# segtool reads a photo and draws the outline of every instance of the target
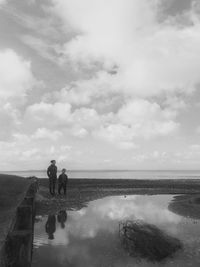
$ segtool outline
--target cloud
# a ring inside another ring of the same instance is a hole
[[[68,159],[61,147],[66,145],[65,138],[70,141],[67,145],[79,146],[80,154],[94,147],[93,159],[102,163],[105,158],[113,158],[113,162],[118,159],[118,154],[114,155],[115,147],[131,151],[121,152],[132,160],[133,155],[138,156],[139,161],[160,157],[166,158],[161,149],[169,153],[170,146],[175,150],[182,147],[184,138],[188,133],[183,131],[186,127],[188,118],[193,112],[193,106],[195,90],[200,83],[200,31],[199,7],[195,0],[190,9],[183,9],[174,16],[167,14],[163,7],[163,1],[153,0],[127,0],[125,5],[124,0],[85,0],[81,2],[77,0],[54,0],[37,4],[32,0],[27,3],[19,5],[10,1],[1,11],[10,31],[4,33],[5,40],[2,45],[8,44],[12,40],[10,47],[17,46],[17,50],[25,54],[29,53],[29,58],[34,57],[33,67],[30,60],[23,57],[10,48],[0,49],[0,122],[1,126],[0,141],[10,142],[7,148],[16,152],[15,156],[27,162],[25,155],[30,159],[32,155],[36,162],[50,155],[64,161]],[[44,80],[46,87],[34,89],[38,84],[33,73]],[[79,156],[78,160],[82,160],[83,164],[92,160],[89,153],[87,158]],[[181,116],[181,111],[189,109],[188,116]],[[168,137],[180,133],[176,140]],[[170,154],[177,160],[182,159],[178,155]],[[183,151],[182,157],[186,159],[187,153]],[[55,74],[50,77],[54,65]],[[166,148],[165,140],[170,145]],[[121,162],[125,162],[126,157],[122,158]],[[22,140],[27,141],[24,147]]]
[[[1,103],[0,110],[0,123],[1,127],[0,136],[0,140],[5,140],[9,139],[11,134],[14,130],[20,126],[20,119],[19,111],[16,109],[12,107],[10,103],[4,103],[4,104],[0,102]]]
[[[43,124],[48,126],[52,124],[67,128],[73,136],[84,137],[91,133],[93,138],[104,140],[124,149],[136,148],[135,140],[143,138],[148,139],[160,136],[166,136],[174,133],[179,129],[179,124],[176,120],[177,116],[187,105],[184,100],[184,95],[192,94],[200,80],[199,76],[200,64],[200,39],[199,35],[200,23],[195,7],[183,15],[188,17],[192,24],[180,26],[178,20],[167,17],[162,21],[157,18],[161,11],[161,5],[155,0],[150,1],[128,0],[125,6],[122,0],[113,1],[86,0],[83,4],[77,0],[73,1],[52,0],[53,6],[50,12],[63,21],[62,29],[66,29],[66,35],[71,29],[73,33],[62,46],[61,42],[56,51],[59,55],[58,62],[62,56],[62,61],[72,65],[76,73],[78,67],[87,77],[81,75],[61,89],[50,94],[50,103],[42,102],[29,107],[26,113],[27,117],[33,117],[40,126]],[[49,47],[45,48],[47,52]]]
[[[27,96],[28,92],[37,84],[37,81],[32,74],[31,65],[30,61],[25,60],[20,56],[13,50],[9,49],[0,50],[0,123],[1,127],[0,140],[6,140],[10,138],[13,132],[20,127],[21,123],[21,114],[20,110],[21,106],[25,103]]]
[[[49,129],[43,128],[38,128],[36,132],[31,136],[34,139],[42,139],[55,141],[59,139],[61,136],[62,138],[62,134],[61,132],[56,130],[54,131],[50,131]]]
[[[72,81],[59,91],[54,92],[53,97],[56,101],[63,102],[67,102],[77,107],[82,106],[87,106],[93,108],[101,113],[115,112],[123,103],[126,96],[121,92],[117,92],[112,86],[110,87],[107,86],[107,83],[104,82],[110,74],[103,72],[97,72],[92,78],[88,79],[80,79],[76,81]]]
[[[165,163],[165,165],[167,160],[168,162],[171,157],[172,156],[168,153],[164,151],[161,152],[156,150],[155,151],[148,153],[139,154],[139,153],[134,155],[132,158],[133,160],[138,162],[138,163],[142,162],[143,163],[146,161],[154,161],[156,160],[157,165],[160,162]]]
[[[31,135],[20,132],[15,131],[12,135],[11,140],[6,141],[4,140],[0,141],[0,147],[1,153],[0,157],[1,165],[1,170],[19,170],[23,167],[25,169],[31,169],[33,162],[38,169],[45,169],[50,159],[55,158],[58,160],[59,164],[63,164],[71,161],[76,163],[76,158],[75,149],[71,151],[71,146],[67,145],[69,140],[64,139],[62,135],[57,131],[51,131],[44,129],[38,129]],[[71,154],[72,160],[70,157]]]
[[[176,114],[174,111],[169,108],[162,109],[157,103],[148,101],[143,99],[133,99],[121,106],[115,114],[114,112],[100,114],[95,109],[83,107],[72,109],[72,105],[66,102],[49,103],[43,102],[31,105],[26,109],[25,120],[27,125],[40,125],[41,128],[36,132],[34,136],[40,138],[47,135],[50,139],[51,132],[42,127],[46,127],[51,129],[53,139],[54,133],[57,138],[59,133],[53,131],[54,127],[60,127],[72,135],[78,137],[82,138],[90,134],[95,138],[105,140],[123,149],[136,148],[135,141],[134,143],[135,138],[143,138],[148,139],[156,137],[169,135],[176,132],[180,125],[174,121]]]
[[[153,103],[146,100],[141,99],[137,99],[129,102],[119,110],[117,116],[120,122],[127,126],[131,127],[132,132],[137,136],[143,136],[147,138],[152,136],[163,135],[167,135],[177,129],[178,124],[173,121],[174,117],[174,113],[169,109],[162,109],[157,103],[153,102]]]
[[[196,130],[197,133],[200,134],[200,126],[198,126]]]
[[[88,108],[83,108],[75,109],[73,112],[70,103],[63,103],[57,102],[52,104],[44,102],[39,103],[28,106],[24,118],[24,124],[31,127],[40,126],[41,128],[36,135],[38,137],[42,135],[48,135],[50,138],[51,132],[46,130],[44,131],[44,127],[51,129],[53,135],[53,132],[58,138],[58,132],[52,131],[55,127],[59,127],[59,129],[65,130],[72,135],[81,138],[85,137],[88,133],[90,131],[99,125],[100,125],[102,119],[94,109]]]
[[[73,1],[53,0],[55,13],[62,19],[64,24],[72,27],[76,33],[76,36],[66,43],[63,48],[63,53],[67,60],[79,65],[92,68],[98,63],[106,73],[113,69],[117,65],[116,75],[105,75],[103,72],[95,78],[100,87],[105,86],[111,90],[116,90],[132,96],[146,97],[158,95],[164,92],[171,93],[179,92],[188,94],[194,91],[196,86],[200,81],[199,75],[200,65],[200,35],[199,37],[200,23],[199,19],[194,8],[188,15],[188,16],[193,25],[185,27],[181,27],[169,18],[163,22],[158,21],[158,12],[160,12],[160,7],[157,0],[148,1],[128,0],[124,6],[124,1],[120,0],[116,1],[112,0],[106,2],[97,0],[87,0],[80,4],[78,0]]]
[[[14,51],[10,49],[5,49],[7,50],[0,51],[0,100],[3,101],[9,101],[13,102],[13,100],[16,106],[23,101],[24,101],[27,94],[27,91],[31,90],[34,85],[36,82],[32,73],[31,68],[31,64],[30,62],[25,60],[21,57]]]
[[[66,103],[59,103],[59,102],[52,104],[44,102],[39,102],[41,103],[36,103],[32,105],[28,106],[25,115],[26,123],[28,124],[29,119],[31,119],[37,123],[37,125],[47,125],[51,127],[55,127],[57,125],[65,125],[70,122],[71,106],[70,104]]]
[[[6,0],[0,0],[0,5],[7,3],[6,2]]]
[[[55,41],[49,40],[50,38],[49,36],[35,37],[37,36],[29,35],[24,35],[20,38],[23,43],[28,46],[32,49],[38,53],[38,55],[50,61],[59,66],[62,64],[62,53],[60,52],[59,43],[58,45]],[[45,26],[44,24],[44,29],[43,29],[45,32]],[[49,35],[55,33],[51,33],[50,31]]]
[[[163,109],[156,103],[152,103],[146,100],[140,99],[136,99],[127,103],[123,106],[119,110],[112,118],[109,125],[105,125],[98,130],[93,133],[96,136],[115,144],[120,147],[126,149],[135,147],[134,142],[135,138],[141,138],[149,139],[153,137],[164,136],[171,134],[176,132],[180,124],[174,122],[174,113],[169,109]]]

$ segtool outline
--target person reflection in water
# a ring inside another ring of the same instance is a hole
[[[67,220],[67,212],[65,210],[61,210],[61,212],[60,210],[57,216],[57,221],[61,224],[61,228],[65,228],[65,223]]]
[[[54,238],[54,234],[56,230],[56,219],[55,215],[49,215],[45,226],[46,232],[48,235],[48,239],[53,240]]]

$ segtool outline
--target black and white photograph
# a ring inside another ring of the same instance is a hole
[[[0,267],[200,267],[200,0],[0,0]]]

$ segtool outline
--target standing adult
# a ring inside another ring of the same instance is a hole
[[[47,174],[49,178],[49,191],[51,195],[55,195],[55,189],[57,177],[57,169],[56,162],[55,160],[51,160],[51,165],[49,166],[47,170]]]
[[[56,230],[56,219],[55,215],[50,215],[49,214],[48,219],[45,225],[46,232],[48,235],[48,239],[53,240],[54,238],[54,234]]]

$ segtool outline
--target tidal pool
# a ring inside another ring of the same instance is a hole
[[[90,202],[87,207],[77,211],[62,211],[58,214],[48,214],[35,223],[34,236],[34,245],[32,266],[35,267],[94,267],[122,267],[139,266],[143,267],[152,266],[200,266],[200,221],[178,215],[168,210],[168,205],[173,198],[171,195],[155,195],[151,196],[141,195],[108,197]],[[122,245],[119,234],[119,223],[127,220],[142,220],[146,223],[152,224],[170,235],[179,239],[183,244],[183,249],[178,251],[175,255],[161,262],[151,262],[141,258],[135,258],[129,255]]]

